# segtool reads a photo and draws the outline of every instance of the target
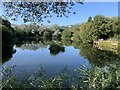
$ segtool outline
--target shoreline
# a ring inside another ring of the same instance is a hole
[[[117,54],[119,54],[119,49],[120,51],[119,45],[120,41],[118,40],[97,40],[99,41],[95,41],[94,40],[93,45],[99,49],[104,50],[115,52]]]

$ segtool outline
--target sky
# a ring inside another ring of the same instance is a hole
[[[87,21],[87,20],[89,16],[93,17],[97,15],[103,15],[108,17],[117,16],[118,16],[118,3],[116,2],[86,2],[82,5],[83,4],[75,4],[72,10],[76,12],[75,16],[74,14],[69,14],[69,16],[68,14],[69,18],[64,17],[60,18],[56,17],[57,16],[53,14],[53,16],[50,20],[51,22],[50,24],[46,22],[48,21],[46,20],[45,19],[43,24],[48,25],[57,24],[62,26],[69,25],[73,24],[82,23],[86,21]],[[21,25],[19,24],[24,24],[21,18],[20,18],[16,21],[12,21],[9,19],[12,24],[17,24]],[[4,13],[3,10],[2,13]]]

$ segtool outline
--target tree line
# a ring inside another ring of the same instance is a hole
[[[79,25],[81,26],[77,27],[72,27],[68,30],[64,30],[62,33],[62,38],[64,38],[71,39],[71,38],[75,41],[82,41],[86,43],[93,43],[91,42],[96,41],[100,39],[101,39],[105,40],[111,38],[118,39],[120,33],[119,26],[119,22],[118,17],[110,17],[110,18],[100,15],[95,16],[92,20],[92,17],[88,17],[88,18],[87,22],[85,22]]]
[[[34,23],[30,24],[18,25],[14,25],[16,26],[12,27],[11,23],[7,20],[1,18],[1,21],[0,26],[2,29],[2,33],[3,39],[2,41],[4,45],[10,44],[14,41],[16,41],[23,40],[27,38],[36,38],[52,40],[53,39],[62,40],[66,39],[67,40],[77,41],[81,41],[85,43],[91,43],[100,39],[107,40],[105,39],[113,38],[118,39],[120,30],[119,29],[119,21],[117,17],[110,17],[110,18],[100,15],[96,15],[92,20],[92,17],[88,17],[88,20],[85,22],[81,24],[70,25],[66,26],[61,26],[54,24],[56,25],[48,26],[44,26],[46,25],[41,26]]]

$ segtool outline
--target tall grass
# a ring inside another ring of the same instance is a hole
[[[70,89],[89,90],[109,90],[114,89],[112,90],[119,89],[120,89],[120,66],[119,64],[115,65],[114,63],[103,68],[100,68],[96,66],[91,67],[91,69],[87,69],[85,66],[81,66],[75,69],[74,72],[77,72],[77,77],[72,77],[72,73],[71,75],[69,69],[66,68],[62,70],[59,74],[59,75],[52,77],[48,77],[45,71],[42,67],[37,71],[40,72],[36,75],[32,75],[25,80],[17,82],[14,76],[10,76],[14,73],[11,71],[13,67],[7,70],[8,72],[12,72],[7,75],[7,79],[5,80],[3,80],[3,84],[1,85],[1,89],[12,89],[14,90],[16,88],[30,88],[35,89],[33,88],[44,89],[50,89],[54,90],[59,89],[65,89],[72,88]],[[5,73],[1,74],[4,75]],[[7,72],[6,71],[2,71],[5,72]],[[10,71],[8,70],[10,69]]]

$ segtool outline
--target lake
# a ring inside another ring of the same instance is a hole
[[[108,51],[100,50],[92,46],[92,45],[80,43],[81,42],[63,41],[45,41],[39,40],[41,41],[25,41],[18,43],[17,43],[13,46],[7,47],[3,49],[3,63],[2,67],[4,68],[5,67],[16,65],[13,70],[16,74],[16,77],[19,79],[24,79],[26,73],[29,77],[30,76],[38,71],[39,68],[41,67],[46,71],[47,75],[51,77],[59,73],[62,69],[67,68],[71,71],[71,73],[75,74],[74,71],[77,68],[81,65],[83,65],[89,69],[92,67],[90,66],[98,66],[103,68],[107,66],[108,64],[117,63],[119,62],[120,58],[120,56],[116,54],[113,52]]]

